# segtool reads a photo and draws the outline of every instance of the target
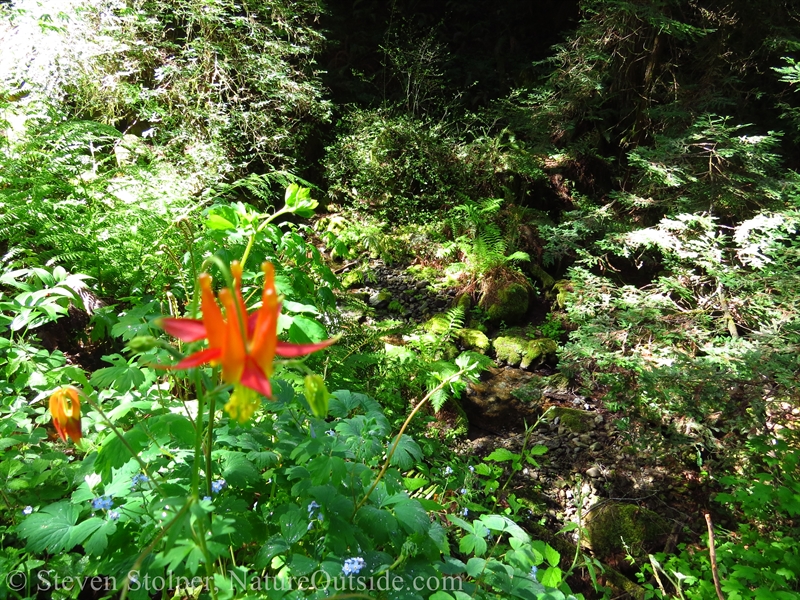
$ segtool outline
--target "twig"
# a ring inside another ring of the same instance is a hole
[[[721,589],[717,567],[713,528],[710,513],[706,512],[705,514],[705,518],[707,525],[709,537],[709,550],[712,573],[715,588],[719,600],[726,600]]]

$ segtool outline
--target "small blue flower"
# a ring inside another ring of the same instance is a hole
[[[309,514],[313,513],[313,511],[321,507],[320,506],[319,504],[312,500],[312,502],[308,505],[307,509]]]
[[[534,566],[531,567],[530,576],[533,580],[537,581],[537,577],[538,567],[534,565]]]
[[[461,488],[460,492],[462,495],[466,495],[468,492],[469,491],[465,488]]]
[[[98,497],[92,500],[92,508],[96,510],[109,510],[114,506],[113,501],[110,497],[106,496],[101,496],[103,497]]]
[[[146,475],[142,474],[135,474],[132,479],[131,485],[132,489],[134,489],[141,484],[148,483],[149,479]]]
[[[309,522],[307,529],[307,531],[310,531],[314,524],[314,522],[313,520]]]
[[[117,510],[112,510],[108,512],[108,516],[110,520],[116,521],[120,518],[120,514]]]
[[[467,509],[466,507],[462,509],[461,514],[463,517],[467,517],[469,513],[468,507]]]
[[[332,429],[330,429],[325,432],[328,436],[335,436],[336,434],[336,432]]]
[[[345,560],[342,570],[342,573],[347,576],[347,575],[358,574],[364,566],[366,566],[365,560],[361,557],[353,557]]]
[[[468,468],[470,472],[474,473],[475,469],[474,466],[470,465],[469,466]]]
[[[31,506],[26,506],[22,511],[24,515],[28,515],[32,514],[33,510],[33,507]]]
[[[226,481],[223,479],[218,479],[220,480],[213,481],[211,485],[211,491],[215,494],[219,493],[226,485]]]
[[[444,474],[445,476],[449,476],[453,474],[453,471],[451,467],[449,466],[447,466],[444,470]]]
[[[212,501],[212,497],[207,495],[203,497],[204,502],[205,501]]]
[[[324,516],[321,512],[317,517],[317,519],[319,522],[323,522],[324,520]]]

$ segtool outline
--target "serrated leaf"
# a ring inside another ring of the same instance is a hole
[[[95,471],[101,475],[104,482],[111,482],[111,469],[118,469],[134,458],[130,451],[115,434],[108,434],[97,456],[95,464]],[[138,424],[124,434],[125,441],[132,451],[137,454],[142,451],[150,440]]]
[[[280,516],[281,534],[285,541],[290,545],[294,544],[302,538],[308,530],[308,520],[307,515],[303,515],[298,509],[294,509]]]
[[[486,564],[486,560],[481,558],[475,557],[471,557],[468,561],[466,565],[466,571],[469,576],[476,578],[480,576],[483,572],[485,568]]]
[[[209,215],[206,221],[206,225],[209,229],[216,230],[227,230],[236,228],[235,224],[218,214],[209,214]]]
[[[422,459],[422,451],[418,444],[409,435],[403,434],[400,439],[391,460],[391,465],[396,466],[403,470],[409,469],[416,464]]]
[[[268,540],[261,548],[255,558],[254,562],[257,569],[262,569],[269,565],[272,558],[289,550],[290,546],[281,536],[275,535]]]
[[[558,587],[562,582],[563,577],[561,569],[554,566],[552,566],[547,569],[539,576],[539,580],[542,585],[549,587]]]
[[[27,549],[35,553],[47,552],[55,554],[69,550],[75,545],[71,543],[71,531],[77,520],[79,510],[68,502],[64,501],[46,507],[40,511],[28,516],[17,528],[17,533],[23,538],[27,540]]]
[[[558,565],[560,561],[560,553],[551,546],[547,544],[544,549],[544,558],[550,565],[554,567]]]
[[[300,315],[295,315],[289,328],[288,333],[290,341],[294,343],[316,343],[327,339],[327,333],[324,327],[314,319]]]
[[[370,531],[375,540],[388,540],[393,533],[397,531],[398,527],[398,521],[389,511],[367,505],[358,510],[357,516],[357,520],[361,528],[366,531]]]
[[[114,534],[117,526],[115,522],[111,520],[103,520],[102,525],[94,531],[94,533],[86,540],[82,544],[88,556],[101,556],[106,550],[108,543],[108,537]]]
[[[315,571],[319,565],[318,561],[312,559],[303,555],[295,554],[292,557],[289,563],[291,574],[296,577],[307,575]]]
[[[499,462],[506,461],[513,461],[518,459],[519,455],[515,454],[504,448],[497,448],[489,455],[484,460]]]
[[[422,533],[426,532],[430,525],[430,520],[427,513],[418,501],[410,499],[409,500],[399,503],[394,506],[394,512],[401,526],[410,533]]]

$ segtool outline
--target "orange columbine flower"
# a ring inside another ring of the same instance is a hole
[[[79,390],[73,386],[64,386],[56,391],[50,396],[50,409],[56,430],[61,439],[66,442],[67,435],[76,443],[82,438],[81,427],[81,422]]]
[[[258,404],[258,399],[253,391],[271,398],[272,392],[269,378],[272,374],[274,357],[294,358],[312,353],[334,343],[336,338],[313,344],[294,344],[277,340],[277,324],[281,306],[274,284],[274,267],[268,263],[261,265],[265,275],[261,306],[248,316],[241,292],[242,265],[236,260],[231,265],[235,290],[223,289],[217,294],[224,311],[218,305],[211,286],[211,278],[207,273],[200,276],[202,320],[181,318],[162,318],[160,326],[171,335],[187,342],[208,339],[208,348],[191,354],[172,368],[181,369],[196,367],[207,363],[222,365],[222,380],[234,385],[234,391],[225,408],[231,416],[243,422],[251,416]]]

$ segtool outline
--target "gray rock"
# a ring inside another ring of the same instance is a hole
[[[590,477],[594,478],[598,478],[602,476],[602,473],[600,469],[596,467],[592,467],[588,469],[587,468],[586,474]]]
[[[370,296],[368,301],[369,305],[375,308],[383,308],[387,306],[390,302],[392,298],[392,294],[385,290],[381,290]]]

